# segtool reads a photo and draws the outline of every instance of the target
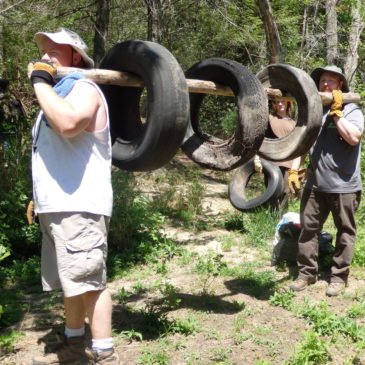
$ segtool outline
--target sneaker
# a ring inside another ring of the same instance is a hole
[[[297,292],[304,290],[308,285],[313,284],[317,281],[316,280],[315,278],[301,279],[303,278],[298,278],[290,285],[290,289]]]
[[[88,359],[85,353],[85,336],[80,336],[67,338],[66,336],[58,334],[57,337],[58,346],[55,348],[54,353],[48,353],[42,356],[34,358],[32,364],[35,365],[45,365],[49,364],[58,365],[68,364],[77,365],[84,365],[88,363]]]
[[[334,283],[330,283],[327,289],[326,294],[326,295],[331,297],[334,296],[338,296],[345,288],[345,283],[341,282],[332,282]]]
[[[94,350],[87,348],[86,348],[85,352],[87,356],[89,359],[89,364],[92,365],[119,365],[120,363],[119,357],[117,353],[113,348],[108,350],[105,350],[100,353],[98,353]]]

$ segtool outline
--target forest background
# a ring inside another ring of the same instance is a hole
[[[30,169],[30,130],[38,108],[27,74],[27,62],[40,56],[32,38],[37,31],[53,31],[62,26],[77,32],[89,46],[89,52],[98,64],[109,49],[120,42],[133,39],[149,40],[162,44],[175,56],[184,71],[197,62],[212,57],[222,57],[238,61],[255,73],[274,61],[281,61],[309,72],[316,67],[334,63],[341,67],[350,81],[351,89],[365,97],[365,47],[363,30],[365,25],[365,0],[274,0],[270,1],[250,0],[82,0],[1,0],[0,5],[0,77],[9,81],[8,89],[0,92],[0,283],[3,288],[9,288],[8,295],[2,295],[0,301],[0,328],[5,328],[18,320],[21,313],[13,301],[19,293],[17,288],[14,292],[14,283],[35,283],[39,278],[39,251],[40,233],[37,225],[28,226],[25,217],[25,208],[31,196]],[[150,229],[149,244],[156,244],[156,232],[150,227],[157,226],[157,219],[146,214],[138,217],[138,223],[129,219],[128,224],[111,226],[111,250],[120,251],[121,246],[130,249],[140,238],[146,227]],[[122,177],[115,172],[114,183],[117,188],[115,210],[120,219],[127,218],[120,213],[130,201],[122,193],[129,190],[134,173],[125,173]],[[271,6],[279,38],[272,37],[275,27],[267,28],[266,7]],[[139,250],[128,264],[133,265],[143,259]],[[365,209],[361,207],[358,218],[361,225],[365,214]],[[211,114],[223,112],[212,108]],[[226,109],[227,115],[231,119],[231,109]]]

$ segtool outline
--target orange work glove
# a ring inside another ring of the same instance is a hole
[[[52,86],[55,84],[53,77],[55,76],[56,72],[56,66],[54,63],[44,60],[35,60],[31,61],[33,64],[33,70],[30,76],[33,85],[37,83],[46,83]]]
[[[336,116],[340,118],[343,117],[342,109],[343,103],[343,95],[341,90],[333,90],[332,92],[333,98],[333,102],[332,102],[329,114],[331,116]]]
[[[300,190],[301,186],[299,179],[299,170],[289,169],[288,174],[289,172],[288,178],[288,182],[289,190],[294,194],[298,191]]]
[[[28,222],[28,224],[31,224],[35,223],[35,219],[36,215],[34,209],[34,203],[32,199],[27,206],[26,214]]]

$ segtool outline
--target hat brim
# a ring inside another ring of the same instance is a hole
[[[87,68],[93,68],[94,66],[94,61],[88,56],[84,50],[72,44],[70,44],[62,33],[55,33],[39,32],[35,34],[34,39],[37,45],[39,50],[42,51],[43,47],[44,44],[47,38],[54,42],[54,43],[61,44],[70,45],[76,52],[80,54]]]
[[[319,81],[321,76],[324,72],[328,72],[333,73],[339,76],[341,80],[342,82],[343,80],[343,85],[341,91],[345,92],[349,92],[349,89],[347,81],[343,74],[330,70],[323,68],[319,67],[319,68],[314,69],[311,74],[311,76],[315,83],[318,89],[319,89]]]

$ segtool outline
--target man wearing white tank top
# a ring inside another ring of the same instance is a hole
[[[62,289],[64,297],[65,315],[65,333],[59,336],[59,345],[54,352],[33,359],[33,365],[79,363],[102,364],[120,364],[118,355],[114,349],[111,333],[111,323],[112,305],[110,293],[106,287],[107,232],[112,209],[111,164],[111,146],[107,105],[103,95],[98,86],[78,72],[64,78],[56,84],[54,80],[55,66],[90,68],[94,67],[94,62],[86,53],[87,47],[77,34],[63,27],[56,32],[52,33],[39,32],[34,36],[43,59],[33,61],[33,70],[31,76],[33,88],[41,109],[33,128],[32,172],[35,212],[38,216],[43,235],[42,244],[42,284],[44,290]],[[87,316],[89,322],[92,338],[91,348],[86,347],[84,321]]]

